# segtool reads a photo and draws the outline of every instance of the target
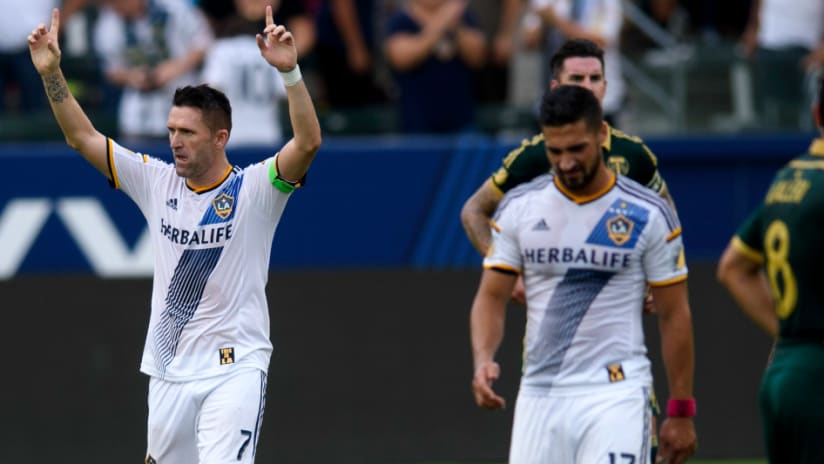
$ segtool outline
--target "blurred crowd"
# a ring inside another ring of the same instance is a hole
[[[480,113],[483,108],[531,107],[537,101],[549,81],[548,64],[553,48],[569,37],[587,37],[605,49],[608,90],[603,107],[611,122],[620,127],[622,109],[626,107],[629,87],[621,57],[661,46],[627,21],[628,8],[642,12],[652,30],[680,43],[734,43],[741,60],[747,60],[755,83],[752,93],[760,124],[780,127],[803,127],[805,85],[824,63],[824,2],[819,0],[485,0],[6,0],[7,10],[19,13],[0,16],[0,122],[47,109],[40,80],[30,62],[25,37],[37,23],[47,23],[52,8],[61,7],[61,40],[64,70],[76,96],[91,113],[113,120],[120,138],[164,139],[167,105],[176,86],[205,81],[225,91],[234,105],[232,144],[271,144],[283,137],[284,93],[279,74],[259,61],[254,35],[262,29],[265,4],[274,7],[276,23],[283,24],[296,36],[301,68],[322,116],[329,113],[353,114],[374,109],[388,120],[383,126],[403,133],[455,133],[481,130]]]

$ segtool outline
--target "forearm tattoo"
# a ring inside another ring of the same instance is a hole
[[[62,103],[69,95],[67,84],[58,73],[54,73],[44,78],[45,87],[48,98],[55,103]]]

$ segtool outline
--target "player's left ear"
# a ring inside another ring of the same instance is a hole
[[[600,126],[598,130],[598,138],[599,146],[603,145],[609,135],[609,127],[606,121],[601,121]]]
[[[229,131],[226,129],[219,129],[214,136],[214,142],[217,148],[221,149],[225,149],[229,139]]]
[[[822,120],[822,108],[817,102],[813,107],[812,111],[815,124],[816,128],[824,128],[824,120]]]

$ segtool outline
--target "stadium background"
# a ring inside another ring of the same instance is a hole
[[[482,136],[450,137],[330,137],[326,139],[304,187],[290,201],[275,240],[268,289],[275,349],[270,372],[269,394],[259,450],[259,462],[320,463],[504,462],[506,455],[512,407],[498,414],[476,410],[470,392],[471,364],[468,335],[468,311],[479,278],[480,262],[463,236],[458,215],[462,202],[492,170],[518,138]],[[4,321],[0,328],[5,364],[0,442],[1,462],[139,462],[144,451],[147,379],[137,371],[147,324],[150,289],[148,251],[140,243],[145,227],[139,212],[121,193],[111,192],[103,178],[61,142],[0,143],[0,158],[8,173],[0,188],[0,284]],[[771,344],[735,307],[713,277],[717,258],[738,223],[760,199],[774,170],[808,145],[811,134],[651,136],[646,141],[657,154],[683,221],[690,269],[690,296],[695,320],[697,423],[700,439],[699,459],[759,457],[762,449],[756,399],[759,379]],[[505,369],[499,387],[512,404],[517,387],[524,310],[512,307],[500,359]],[[654,318],[648,317],[648,336],[660,397],[667,398]],[[246,165],[270,153],[249,149],[229,154],[235,164]],[[144,152],[168,157],[164,146],[145,146]]]
[[[293,197],[275,238],[269,287],[274,348],[258,463],[499,463],[505,460],[518,375],[524,315],[519,307],[508,312],[507,334],[499,356],[505,370],[498,386],[511,403],[508,411],[493,413],[476,410],[470,392],[471,363],[468,336],[468,311],[480,274],[480,261],[463,235],[457,215],[461,204],[497,165],[505,152],[534,130],[535,103],[542,86],[512,79],[508,104],[480,105],[477,115],[480,136],[406,137],[397,135],[396,109],[392,105],[360,107],[342,111],[317,98],[325,139],[306,186]],[[0,462],[75,462],[91,463],[140,462],[144,453],[147,379],[137,371],[148,319],[151,254],[145,243],[145,225],[137,209],[121,193],[112,193],[101,176],[64,145],[50,112],[0,112],[0,161],[8,171],[0,190],[0,287],[4,320],[0,327],[5,371],[0,389]],[[625,0],[622,60],[630,91],[620,128],[643,136],[658,157],[682,217],[690,269],[690,292],[696,335],[699,461],[758,458],[763,454],[757,405],[758,380],[766,362],[770,342],[738,310],[714,278],[717,258],[736,226],[759,201],[775,169],[806,148],[813,133],[800,133],[797,123],[786,127],[762,124],[755,110],[759,90],[738,42],[746,24],[751,0],[705,1]],[[115,134],[117,126],[109,90],[100,79],[99,62],[87,45],[94,15],[93,7],[68,36],[85,39],[64,48],[63,66],[73,90],[101,132]],[[667,398],[654,317],[645,319],[659,397]],[[540,52],[518,56],[520,75],[532,81],[544,59]],[[647,16],[653,3],[680,5],[666,24]],[[230,151],[231,160],[242,167],[272,153],[265,151]],[[167,146],[137,147],[166,158]],[[313,82],[311,57],[302,63],[309,85]],[[387,77],[378,59],[377,74]],[[395,0],[377,0],[384,8]],[[810,130],[809,117],[800,124]]]

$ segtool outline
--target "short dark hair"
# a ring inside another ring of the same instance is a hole
[[[542,100],[540,110],[540,122],[542,127],[557,127],[569,124],[573,124],[583,120],[589,130],[596,131],[601,126],[603,117],[601,106],[596,96],[589,90],[580,86],[568,85],[562,85],[545,93]]]
[[[561,73],[565,60],[572,57],[585,58],[590,57],[597,58],[600,62],[602,69],[604,68],[604,51],[594,42],[590,40],[581,38],[576,38],[565,41],[551,58],[551,65],[552,77],[557,80]]]
[[[194,86],[187,86],[176,89],[173,99],[173,106],[198,108],[202,111],[203,119],[206,124],[213,132],[222,129],[227,129],[230,133],[232,128],[231,113],[231,106],[229,100],[224,93],[206,84],[201,84]]]

